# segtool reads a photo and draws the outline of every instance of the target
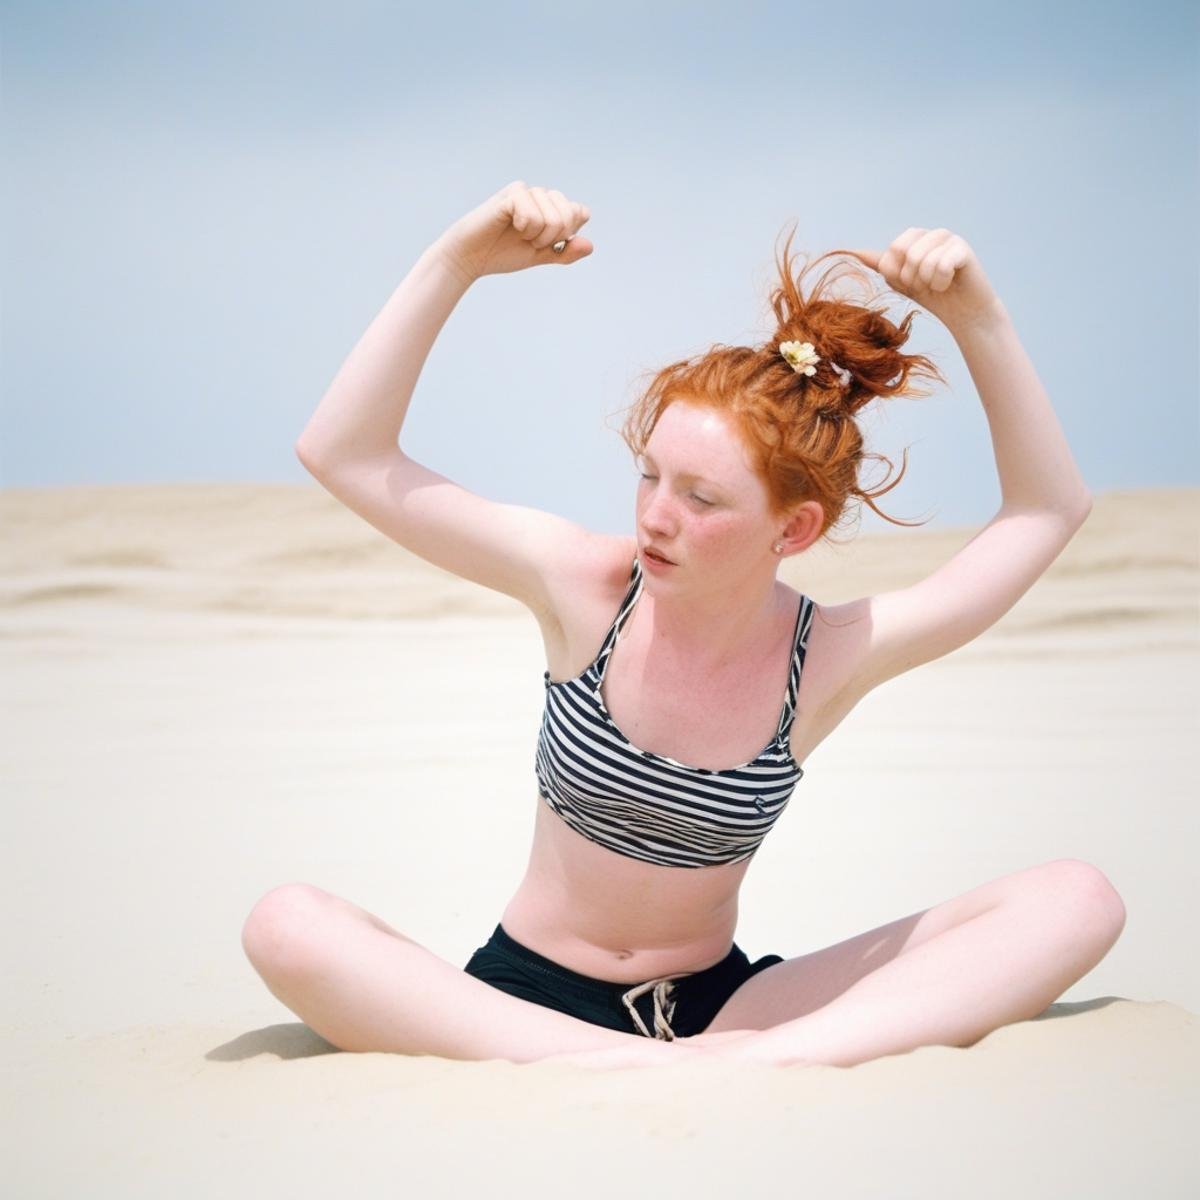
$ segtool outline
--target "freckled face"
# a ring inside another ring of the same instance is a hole
[[[749,462],[738,436],[722,413],[677,400],[664,409],[642,455],[638,458],[637,523],[640,548],[652,545],[678,565],[651,574],[669,584],[677,580],[738,580],[770,554],[777,524],[769,515],[767,490]]]

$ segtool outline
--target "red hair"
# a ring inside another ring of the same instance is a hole
[[[656,370],[647,388],[629,409],[620,435],[636,457],[643,452],[663,410],[678,399],[724,413],[737,430],[768,493],[771,516],[781,518],[805,501],[817,500],[825,512],[821,535],[837,524],[851,496],[858,496],[885,520],[898,525],[920,525],[886,516],[873,502],[898,484],[907,467],[907,449],[899,476],[888,485],[865,491],[857,483],[861,464],[868,456],[895,465],[883,455],[865,453],[855,414],[877,397],[931,395],[910,385],[910,375],[947,382],[932,360],[922,355],[902,353],[916,310],[896,325],[877,307],[866,270],[844,250],[832,250],[809,262],[793,280],[789,232],[781,261],[775,257],[781,280],[769,296],[778,326],[767,343],[751,347],[715,344],[706,352]],[[797,373],[779,351],[781,341],[811,342],[820,359],[812,376]],[[869,295],[859,304],[834,296],[830,286],[847,275],[862,282]],[[836,255],[848,255],[828,266],[806,298],[801,285],[815,265]],[[845,387],[830,360],[850,373]]]

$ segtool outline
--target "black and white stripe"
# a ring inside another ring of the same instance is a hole
[[[617,853],[666,866],[697,867],[740,861],[751,856],[783,810],[804,771],[792,756],[788,743],[814,606],[804,595],[797,618],[787,692],[775,738],[750,762],[720,771],[698,768],[634,747],[611,720],[600,692],[610,654],[641,592],[641,563],[635,556],[629,589],[595,661],[578,678],[554,682],[545,671],[546,703],[537,747],[536,770],[541,797],[572,829]]]

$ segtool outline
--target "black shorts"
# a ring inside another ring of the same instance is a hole
[[[519,943],[498,924],[487,943],[476,949],[464,968],[467,973],[511,995],[603,1027],[662,1040],[691,1036],[703,1032],[737,988],[754,974],[785,960],[779,955],[765,955],[752,963],[735,942],[725,959],[697,973],[638,984],[600,980],[569,969]]]

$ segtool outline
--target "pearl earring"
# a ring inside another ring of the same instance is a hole
[[[774,552],[779,553],[782,551],[783,546],[781,542],[776,542],[773,548]]]

